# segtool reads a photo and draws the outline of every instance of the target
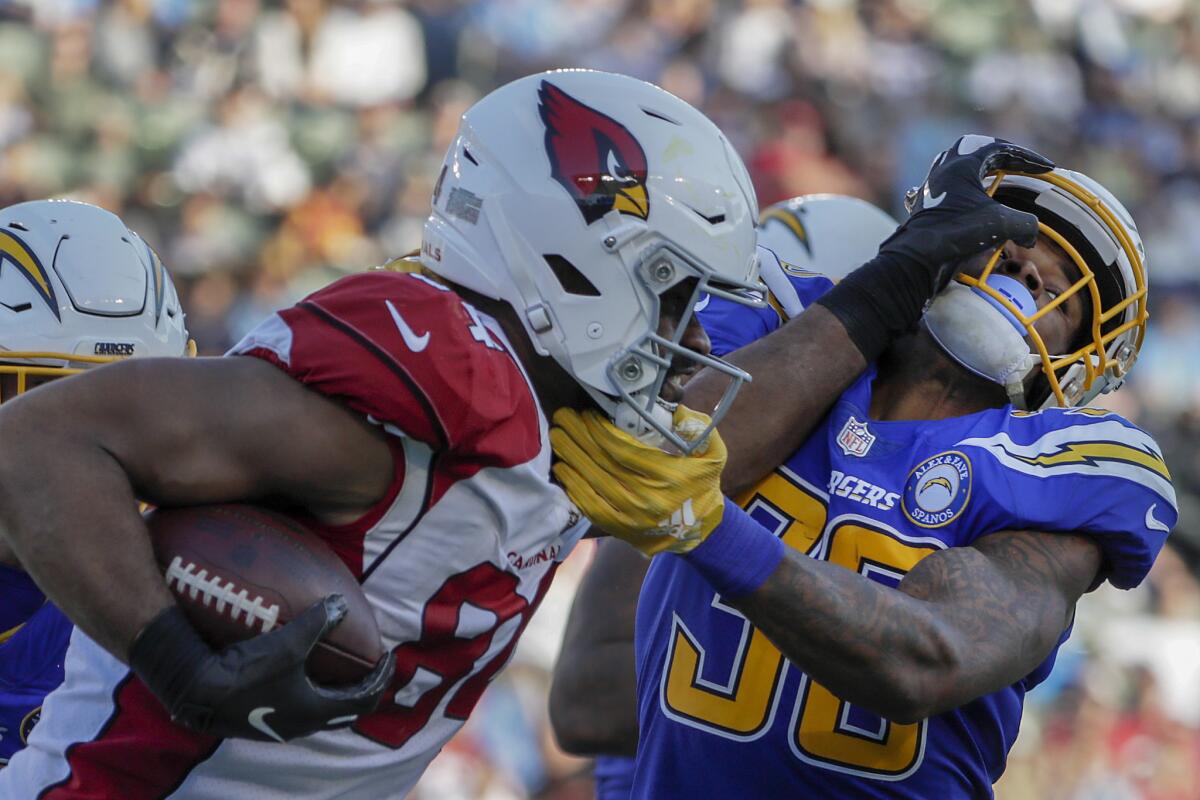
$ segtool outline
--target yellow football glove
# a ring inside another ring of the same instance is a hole
[[[553,473],[581,512],[601,530],[627,541],[649,557],[661,552],[685,553],[696,547],[721,521],[724,507],[719,480],[728,452],[715,429],[706,441],[688,456],[670,454],[630,436],[595,410],[561,409],[554,414],[550,436],[553,449],[559,460],[552,466]],[[709,417],[679,405],[674,413],[673,429],[689,442],[709,425]]]

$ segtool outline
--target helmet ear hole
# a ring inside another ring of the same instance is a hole
[[[599,297],[601,293],[596,287],[578,268],[562,255],[556,254],[544,254],[543,258],[566,293],[581,296]]]

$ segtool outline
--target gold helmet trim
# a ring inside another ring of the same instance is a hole
[[[27,389],[29,377],[52,376],[57,377],[77,374],[95,366],[120,361],[127,360],[129,356],[114,356],[63,353],[50,351],[0,351],[0,375],[15,375],[17,383],[16,396],[22,395]],[[195,357],[197,353],[197,346],[194,340],[189,338],[185,350],[184,357]],[[39,363],[10,363],[29,361],[64,361],[64,366],[56,366]],[[0,402],[10,399],[0,396]]]
[[[1040,361],[1041,368],[1060,407],[1072,407],[1091,388],[1100,375],[1118,379],[1126,375],[1136,359],[1144,338],[1148,314],[1146,301],[1147,291],[1143,258],[1129,236],[1125,225],[1099,197],[1074,181],[1060,174],[1010,173],[1047,182],[1066,192],[1091,209],[1117,241],[1130,265],[1134,282],[1134,291],[1110,308],[1104,309],[1094,273],[1075,247],[1059,232],[1039,221],[1039,232],[1059,246],[1079,269],[1082,277],[1044,306],[1031,315],[1026,315],[1006,297],[986,283],[1000,259],[1004,245],[997,245],[979,278],[960,274],[957,280],[984,293],[998,303],[1023,325]],[[1037,321],[1080,291],[1087,291],[1093,309],[1088,343],[1073,352],[1057,355],[1050,354],[1041,336],[1034,326]],[[1058,373],[1078,363],[1085,365],[1082,383],[1062,387]],[[1122,334],[1137,329],[1133,342],[1112,354],[1108,352],[1109,345]],[[1106,324],[1136,303],[1136,309],[1132,317],[1107,332],[1102,331]],[[993,197],[1008,173],[999,170],[987,191]]]

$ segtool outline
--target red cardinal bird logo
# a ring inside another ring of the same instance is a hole
[[[613,119],[583,104],[549,82],[543,80],[539,89],[539,111],[546,128],[545,145],[551,164],[553,176],[571,195],[589,225],[613,209],[645,220],[649,212],[649,200],[646,188],[647,164],[644,150],[628,129]]]

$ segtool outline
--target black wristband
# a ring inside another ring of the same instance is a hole
[[[130,667],[164,705],[174,714],[174,705],[194,679],[195,673],[212,651],[189,622],[180,606],[172,604],[152,620],[137,636],[130,648],[129,655]]]
[[[881,253],[851,273],[816,301],[839,319],[868,364],[877,359],[891,341],[913,329],[920,318],[927,303],[936,291],[939,268],[896,252]]]

